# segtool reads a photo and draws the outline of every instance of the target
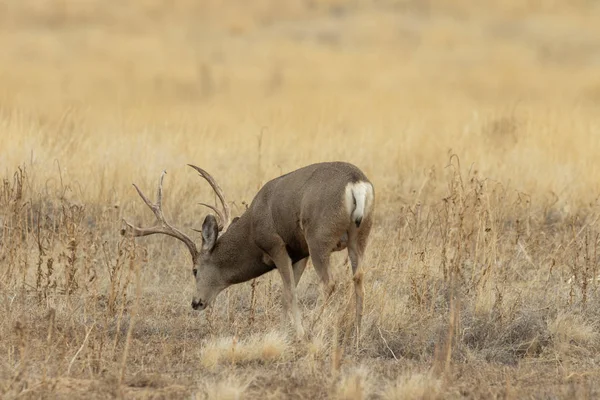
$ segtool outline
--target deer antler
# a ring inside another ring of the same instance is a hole
[[[231,220],[230,213],[230,209],[225,200],[225,198],[222,190],[218,184],[212,176],[206,171],[201,168],[191,164],[187,164],[191,167],[197,171],[211,186],[219,199],[223,209],[223,211],[219,210],[218,208],[208,204],[204,203],[199,203],[199,204],[207,207],[214,211],[217,215],[219,220],[218,222],[219,228],[218,226],[219,231],[226,231],[229,225]]]
[[[124,220],[125,224],[127,225],[127,229],[122,229],[120,234],[124,235],[127,231],[135,237],[145,236],[155,234],[163,234],[171,236],[184,242],[192,255],[194,261],[199,253],[196,246],[192,239],[185,234],[169,224],[165,219],[162,209],[162,187],[164,175],[166,174],[166,170],[164,170],[160,177],[157,194],[157,201],[154,205],[135,184],[133,184],[139,195],[145,203],[153,212],[158,222],[155,226],[148,228],[140,228],[135,226]]]

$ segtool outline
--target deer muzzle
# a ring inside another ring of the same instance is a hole
[[[205,309],[208,303],[209,302],[203,301],[204,300],[194,298],[192,301],[192,308],[195,310],[201,311]]]

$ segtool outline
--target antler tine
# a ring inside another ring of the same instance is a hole
[[[166,170],[163,170],[160,176],[159,180],[159,184],[157,190],[157,205],[158,209],[162,216],[162,198],[163,190],[162,191],[164,175],[165,177],[166,173]]]
[[[156,217],[159,221],[164,222],[164,217],[162,211],[162,187],[163,183],[164,175],[166,175],[166,170],[163,170],[160,177],[157,192],[157,202],[158,203],[154,204],[150,201],[136,184],[133,185],[139,195],[145,203],[152,211]]]
[[[210,209],[216,213],[220,215],[222,214],[220,210],[214,206],[213,206],[209,204],[200,202],[198,204],[206,207]]]
[[[223,211],[218,210],[216,207],[203,203],[199,203],[213,210],[217,215],[220,220],[219,223],[219,231],[223,231],[226,230],[230,223],[230,209],[228,205],[225,200],[225,197],[221,188],[212,176],[208,172],[201,168],[191,164],[187,164],[191,167],[197,171],[211,186],[219,199],[223,209]]]
[[[176,228],[172,226],[165,220],[162,208],[162,188],[164,176],[167,172],[164,170],[160,177],[157,193],[157,201],[154,205],[145,195],[137,185],[133,184],[137,192],[144,202],[153,212],[158,222],[155,226],[148,228],[141,228],[133,225],[125,220],[123,220],[129,229],[128,229],[132,236],[137,237],[145,236],[155,234],[163,234],[171,236],[182,241],[188,248],[194,259],[197,257],[198,253],[197,247],[191,238]],[[127,229],[122,229],[120,234],[124,235]]]

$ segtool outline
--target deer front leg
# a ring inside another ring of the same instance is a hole
[[[279,272],[283,283],[283,299],[284,311],[293,323],[298,338],[303,338],[305,334],[301,321],[301,316],[298,303],[296,291],[296,283],[291,260],[284,248],[275,253],[272,257]]]

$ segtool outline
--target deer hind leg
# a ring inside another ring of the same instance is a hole
[[[355,318],[356,328],[356,345],[358,348],[359,342],[363,311],[364,291],[363,278],[364,280],[364,273],[362,269],[362,260],[371,226],[370,220],[365,220],[359,230],[351,227],[350,238],[348,245],[348,254],[351,262],[355,292],[356,306],[356,314]]]
[[[311,330],[322,317],[329,299],[334,291],[335,287],[334,283],[331,281],[329,273],[330,257],[330,243],[326,243],[326,246],[314,241],[309,241],[308,243],[310,256],[315,271],[321,280],[323,292],[323,302],[317,315],[313,320],[311,324]]]
[[[309,251],[314,269],[321,280],[325,297],[325,301],[327,301],[335,289],[335,284],[331,281],[329,273],[330,259],[330,246],[326,246],[319,243],[309,242]]]
[[[356,313],[355,317],[356,329],[356,335],[357,343],[359,338],[363,312],[364,290],[363,280],[364,274],[361,268],[361,263],[362,253],[356,246],[350,245],[348,248],[348,252],[351,263],[352,269],[356,303]]]
[[[295,286],[297,287],[308,262],[308,257],[296,262],[292,266],[294,276]]]

